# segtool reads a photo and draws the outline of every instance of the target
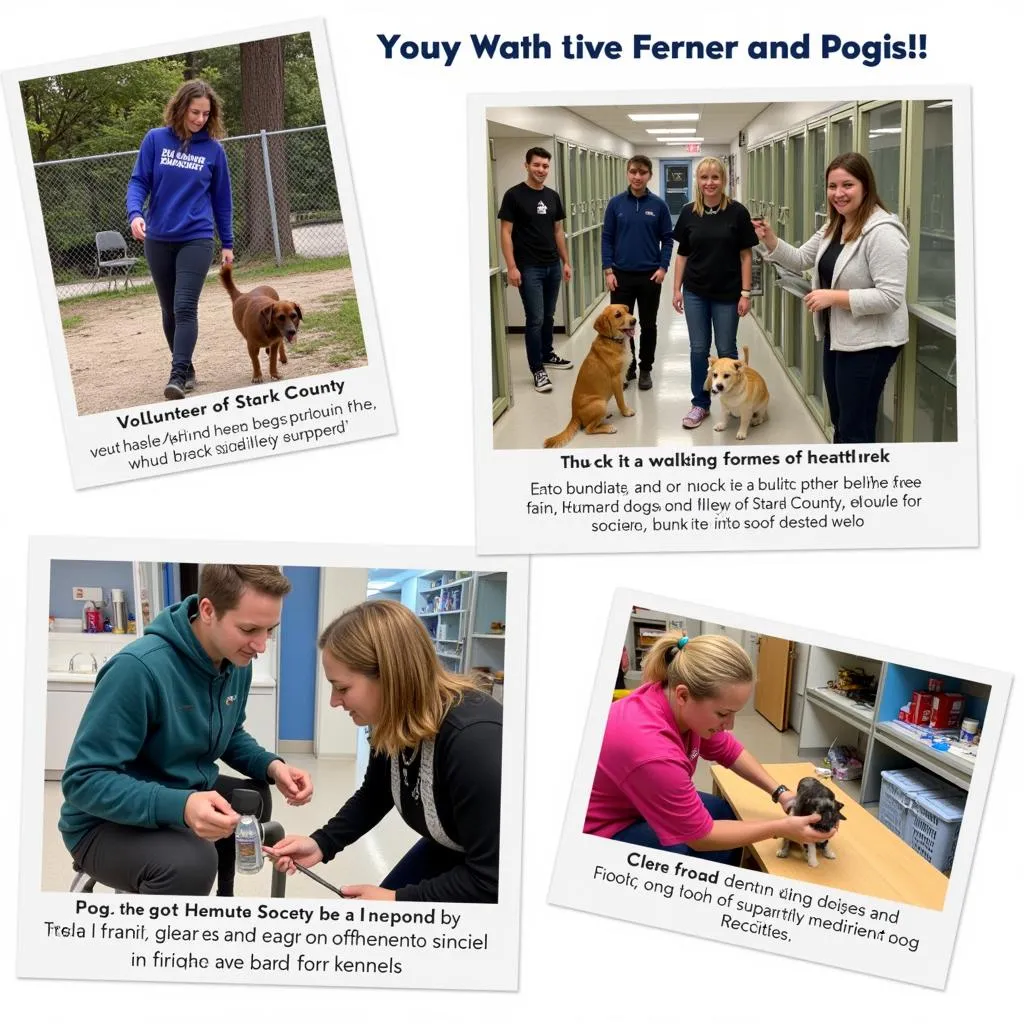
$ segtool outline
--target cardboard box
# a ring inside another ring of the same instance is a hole
[[[926,690],[913,691],[911,699],[910,712],[907,720],[916,725],[926,725],[931,723],[933,700],[936,695]]]
[[[936,729],[950,729],[958,727],[963,717],[964,709],[964,699],[962,695],[957,693],[936,693],[931,695],[932,699],[931,715],[929,724]]]

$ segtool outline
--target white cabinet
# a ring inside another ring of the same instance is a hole
[[[92,681],[80,683],[49,683],[47,692],[44,776],[47,780],[61,777],[64,769],[78,725],[94,688]]]

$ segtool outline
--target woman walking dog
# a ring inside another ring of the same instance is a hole
[[[160,302],[163,329],[173,359],[164,397],[179,400],[195,387],[196,375],[192,359],[198,336],[198,301],[212,261],[215,225],[222,244],[221,263],[233,263],[232,199],[226,154],[217,139],[223,136],[220,98],[208,84],[195,78],[184,83],[169,100],[164,112],[165,126],[148,131],[143,141],[127,189],[127,211],[133,237],[144,242],[144,252]]]

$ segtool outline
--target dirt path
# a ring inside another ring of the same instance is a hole
[[[130,293],[120,300],[94,300],[62,304],[61,312],[65,322],[74,317],[64,334],[79,415],[86,415],[164,401],[163,392],[170,371],[170,355],[162,330],[160,309],[156,294],[134,296]],[[230,300],[216,276],[209,277],[199,301],[199,336],[194,358],[197,374],[195,396],[250,386],[251,367],[244,341],[232,321]],[[305,315],[336,306],[339,293],[345,293],[345,301],[355,301],[351,271],[346,269],[237,282],[243,292],[258,284],[271,284],[282,297],[299,303]],[[327,346],[303,356],[289,348],[289,361],[283,372],[284,379],[296,379],[340,369],[330,364],[331,348]],[[365,358],[358,358],[346,366],[366,365]],[[267,360],[264,352],[261,360],[266,380]]]

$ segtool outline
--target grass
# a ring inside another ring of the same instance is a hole
[[[74,329],[82,325],[84,321],[84,317],[80,315],[70,315],[68,316],[62,317],[62,327],[65,331]]]
[[[344,256],[308,259],[298,256],[285,258],[280,267],[272,261],[233,267],[233,276],[236,282],[252,282],[285,274],[314,273],[331,270],[348,269],[351,265],[350,257]],[[123,284],[115,289],[59,299],[60,306],[85,302],[121,301],[127,296],[139,296],[156,295],[155,288],[151,283],[131,285],[126,294]],[[219,271],[211,269],[211,277]]]
[[[299,340],[295,342],[294,349],[297,354],[310,354],[330,347],[328,361],[331,366],[344,366],[366,355],[358,306],[354,293],[336,293],[323,296],[322,300],[332,308],[309,313],[303,319]]]

